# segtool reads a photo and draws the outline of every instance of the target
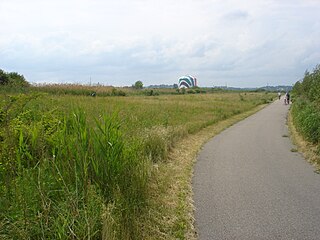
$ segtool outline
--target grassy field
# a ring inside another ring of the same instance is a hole
[[[170,232],[178,239],[185,239],[184,226],[174,226],[170,230],[166,228],[151,231],[147,229],[156,229],[157,222],[148,217],[152,211],[159,215],[154,198],[160,188],[165,186],[161,180],[155,182],[154,172],[162,173],[157,166],[166,166],[168,154],[184,140],[205,128],[250,110],[257,106],[271,101],[274,95],[269,93],[224,93],[147,96],[123,96],[97,97],[49,94],[37,91],[29,92],[25,94],[1,94],[0,103],[0,239],[7,239],[143,239],[163,239],[162,234]]]

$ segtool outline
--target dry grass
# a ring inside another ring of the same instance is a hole
[[[315,171],[320,171],[320,157],[318,151],[319,151],[317,145],[309,142],[302,137],[297,131],[293,123],[291,114],[289,111],[288,120],[288,125],[292,141],[297,146],[297,150],[302,153],[306,160],[311,164],[318,170]]]
[[[194,223],[194,212],[192,186],[193,167],[196,160],[197,155],[203,144],[213,137],[232,125],[260,110],[267,105],[261,105],[252,110],[246,112],[232,117],[228,119],[207,127],[195,134],[189,135],[181,140],[169,154],[167,161],[154,165],[155,171],[153,171],[152,182],[150,185],[150,203],[149,212],[141,218],[141,225],[144,229],[144,239],[164,239],[162,240],[186,239],[193,240],[197,238]],[[145,224],[147,222],[150,224]]]

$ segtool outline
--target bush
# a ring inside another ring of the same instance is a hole
[[[188,92],[186,93],[191,94],[195,94],[196,92],[192,89],[190,89],[186,91]]]
[[[7,85],[9,81],[9,77],[8,76],[4,71],[0,69],[0,85]]]
[[[126,93],[124,91],[116,89],[117,88],[112,88],[111,95],[114,96],[126,96]]]
[[[149,96],[159,96],[159,92],[156,91],[152,89],[150,90],[146,90],[144,91],[144,95]]]
[[[298,81],[293,87],[292,96],[294,100],[293,102],[292,113],[294,123],[299,132],[308,140],[315,144],[320,144],[320,106],[319,108],[320,100],[320,65],[317,65],[312,73],[307,72],[306,70],[305,75],[302,81]]]
[[[306,70],[305,75],[302,81],[299,81],[294,85],[293,90],[293,95],[298,97],[302,97],[307,99],[311,101],[311,102],[315,101],[319,103],[320,103],[320,65],[317,65],[313,71],[314,72],[310,73]]]
[[[0,85],[7,85],[13,87],[28,87],[29,85],[29,84],[26,80],[23,75],[17,74],[19,73],[13,72],[7,73],[0,69]]]

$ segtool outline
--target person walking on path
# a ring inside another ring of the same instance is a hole
[[[285,105],[290,104],[290,96],[289,92],[286,92],[284,100],[285,104]]]
[[[280,101],[281,96],[281,92],[278,92],[278,97]]]
[[[288,91],[286,96],[287,100],[287,104],[290,104],[290,93]]]

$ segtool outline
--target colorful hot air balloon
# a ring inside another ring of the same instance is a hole
[[[178,87],[181,88],[189,88],[196,87],[197,85],[197,79],[194,77],[190,75],[186,75],[188,76],[183,76],[179,78],[179,82]]]

